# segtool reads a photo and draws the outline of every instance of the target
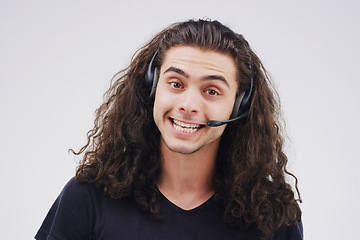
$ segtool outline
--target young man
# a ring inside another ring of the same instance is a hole
[[[287,159],[282,150],[283,141],[278,120],[278,104],[263,66],[242,35],[237,34],[219,22],[198,20],[178,23],[162,31],[139,51],[128,68],[120,73],[107,93],[107,100],[97,111],[95,125],[88,137],[88,142],[77,154],[85,154],[76,172],[76,178],[70,180],[50,210],[35,238],[40,239],[237,239],[302,239],[301,212],[290,185],[285,182],[285,174],[295,177],[286,170]]]

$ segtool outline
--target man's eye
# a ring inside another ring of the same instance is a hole
[[[172,82],[170,83],[171,87],[176,89],[181,88],[181,84],[177,82]]]
[[[220,95],[216,90],[212,89],[207,89],[206,92],[208,95],[213,96]]]

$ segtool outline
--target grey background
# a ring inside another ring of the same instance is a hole
[[[358,234],[359,198],[359,119],[359,56],[360,50],[359,15],[360,1],[309,1],[264,0],[254,1],[216,1],[212,0],[202,1],[111,1],[77,0],[50,1],[0,0],[0,115],[0,151],[1,157],[0,180],[0,239],[32,239],[53,202],[67,181],[74,175],[77,158],[67,153],[68,148],[78,149],[86,142],[86,132],[92,128],[95,110],[101,103],[103,94],[109,86],[111,77],[128,64],[133,53],[156,33],[173,22],[186,20],[190,18],[209,18],[219,20],[245,36],[270,73],[281,97],[283,114],[286,121],[289,140],[286,148],[290,161],[289,167],[298,177],[303,201],[302,208],[306,239],[355,239]]]

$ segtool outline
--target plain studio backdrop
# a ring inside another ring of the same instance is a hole
[[[287,125],[288,140],[286,150],[290,160],[289,168],[299,179],[299,186],[301,193],[305,239],[358,239],[360,183],[359,179],[360,167],[358,152],[360,127],[359,101],[360,11],[360,1],[238,1],[215,0],[199,1],[190,0],[174,1],[100,1],[90,0],[36,1],[0,0],[0,7],[0,115],[0,151],[1,157],[0,180],[0,238],[9,240],[32,239],[50,207],[68,180],[74,175],[77,158],[67,152],[69,148],[79,149],[86,141],[86,132],[92,128],[95,110],[102,102],[103,93],[108,89],[111,77],[118,71],[127,66],[134,52],[159,31],[174,22],[190,19],[207,18],[219,20],[236,31],[243,34],[269,71],[281,98],[283,115]]]

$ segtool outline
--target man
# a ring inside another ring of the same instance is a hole
[[[198,20],[175,24],[159,33],[138,52],[127,69],[119,73],[113,84],[106,94],[107,99],[98,110],[94,128],[89,132],[87,144],[77,154],[85,153],[74,178],[68,183],[50,210],[35,238],[40,239],[263,239],[302,239],[301,212],[290,185],[285,182],[285,173],[295,177],[286,170],[287,159],[282,150],[283,141],[278,120],[278,105],[263,66],[242,35],[237,34],[219,22]]]

